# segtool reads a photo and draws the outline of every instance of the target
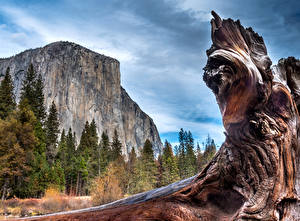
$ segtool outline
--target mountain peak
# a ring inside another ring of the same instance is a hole
[[[152,119],[140,109],[138,105],[132,100],[122,88],[120,84],[120,67],[119,63],[116,59],[105,56],[72,42],[61,41],[52,43],[40,48],[27,50],[12,57],[0,60],[0,73],[5,73],[6,68],[10,67],[12,77],[14,81],[15,93],[18,101],[22,85],[22,80],[30,63],[32,63],[36,71],[42,75],[44,80],[45,86],[44,91],[46,108],[48,109],[54,100],[59,113],[59,120],[62,122],[61,129],[68,130],[70,126],[76,133],[78,141],[86,121],[90,122],[94,119],[97,125],[99,137],[105,131],[111,139],[115,129],[118,131],[123,148],[123,153],[126,155],[130,152],[132,147],[138,148],[142,147],[146,139],[150,140],[158,153],[162,146],[157,129]]]

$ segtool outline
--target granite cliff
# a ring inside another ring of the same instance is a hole
[[[97,53],[74,43],[66,42],[56,42],[41,48],[27,50],[10,58],[0,59],[0,74],[5,73],[6,68],[10,67],[12,77],[14,82],[16,98],[18,102],[24,74],[31,62],[37,72],[42,74],[45,85],[44,91],[45,97],[45,104],[48,109],[54,99],[58,109],[61,127],[67,130],[70,126],[74,130],[79,138],[86,121],[91,122],[94,118],[97,125],[99,136],[104,130],[111,138],[115,128],[118,132],[123,146],[123,153],[127,155],[131,147],[140,148],[148,137],[152,143],[156,152],[160,150],[162,146],[157,129],[152,119],[140,109],[138,105],[132,100],[124,89],[120,86],[120,65],[117,60]]]

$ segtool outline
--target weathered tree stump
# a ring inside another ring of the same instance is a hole
[[[299,116],[297,107],[300,103],[300,62],[293,58],[282,60],[271,69],[271,63],[263,39],[250,28],[244,29],[239,22],[230,19],[222,20],[216,13],[212,12],[214,18],[211,22],[212,30],[212,47],[207,51],[208,59],[203,78],[207,85],[214,92],[221,112],[226,133],[226,139],[222,146],[213,159],[200,174],[192,178],[177,183],[104,206],[70,213],[65,213],[37,218],[31,220],[162,220],[290,220],[300,220],[299,197],[300,192],[299,177]]]

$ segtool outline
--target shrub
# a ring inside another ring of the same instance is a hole
[[[54,187],[50,187],[45,191],[45,195],[42,200],[42,208],[44,209],[46,213],[50,213],[62,211],[67,210],[68,206],[68,201],[63,194],[59,192],[59,188]]]
[[[105,175],[101,177],[98,177],[93,181],[91,191],[91,196],[93,205],[99,205],[111,202],[119,199],[123,197],[123,195],[122,190],[120,186],[120,182],[116,176],[115,173],[115,169],[113,166],[109,166]]]

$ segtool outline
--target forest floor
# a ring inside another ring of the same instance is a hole
[[[0,202],[0,220],[8,220],[17,218],[21,217],[25,217],[41,215],[63,211],[67,211],[86,208],[91,207],[92,205],[91,196],[83,196],[77,197],[73,196],[69,196],[62,194],[52,194],[54,195],[44,197],[39,199],[37,198],[22,199],[14,198]]]

